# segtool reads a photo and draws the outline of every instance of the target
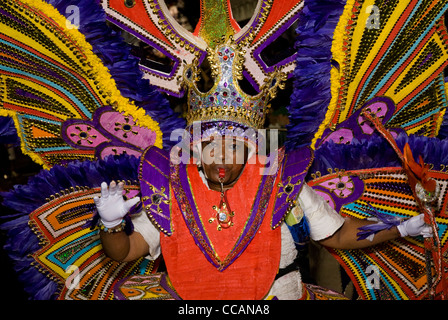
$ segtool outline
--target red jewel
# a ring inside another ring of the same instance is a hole
[[[223,168],[219,168],[219,178],[222,179],[225,177],[225,169]]]

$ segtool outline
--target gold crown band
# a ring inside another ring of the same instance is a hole
[[[183,81],[188,91],[188,112],[186,118],[187,126],[197,121],[230,121],[254,128],[262,128],[267,114],[270,108],[269,101],[274,98],[277,92],[278,88],[283,89],[286,78],[286,74],[276,70],[272,72],[270,77],[266,79],[258,94],[254,96],[246,94],[239,86],[238,80],[242,79],[242,74],[244,59],[244,51],[241,46],[235,43],[232,36],[226,39],[223,37],[218,43],[214,49],[208,48],[207,50],[213,78],[215,82],[211,90],[205,93],[201,92],[196,86],[196,82],[199,78],[198,58],[191,64],[185,67]]]

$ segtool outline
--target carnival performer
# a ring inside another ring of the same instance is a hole
[[[316,287],[302,283],[300,272],[294,262],[297,257],[297,252],[292,235],[285,222],[279,222],[281,227],[273,230],[270,226],[275,199],[279,194],[279,186],[282,169],[275,170],[269,174],[261,174],[266,159],[257,154],[254,143],[248,139],[244,141],[237,136],[216,136],[204,139],[193,145],[194,155],[189,164],[185,165],[185,177],[175,170],[170,173],[170,192],[181,196],[172,195],[171,210],[172,235],[163,234],[144,213],[133,219],[134,232],[128,236],[123,230],[123,218],[131,208],[141,200],[137,197],[126,201],[122,198],[123,184],[112,181],[109,186],[104,182],[101,187],[101,197],[96,197],[95,201],[102,223],[101,241],[106,254],[117,261],[130,261],[145,256],[149,259],[156,259],[162,254],[166,264],[168,276],[179,296],[184,299],[261,299],[265,298],[290,299],[304,299],[316,296]],[[422,214],[378,232],[367,239],[359,240],[357,236],[359,228],[376,222],[352,218],[342,218],[327,202],[304,182],[290,213],[298,221],[304,216],[309,226],[311,238],[324,246],[341,249],[356,249],[370,246],[399,237],[421,235],[425,237],[432,236],[431,228],[424,223]],[[334,292],[320,291],[319,298],[339,299],[344,297]],[[194,209],[198,215],[183,219],[182,212],[187,216]],[[222,123],[217,121],[213,123],[217,127]],[[151,161],[143,157],[142,163]],[[302,169],[299,163],[297,171]],[[153,147],[150,154],[155,154]],[[280,149],[278,157],[282,157]],[[185,178],[187,183],[181,184]],[[263,200],[269,202],[263,205]],[[208,122],[207,129],[212,122]]]
[[[445,18],[448,0],[412,1],[374,3],[370,1],[258,0],[248,23],[234,19],[229,0],[200,0],[200,17],[192,32],[173,18],[165,1],[11,0],[0,3],[0,117],[8,117],[1,134],[16,132],[23,152],[44,169],[26,183],[1,194],[3,205],[14,212],[1,215],[0,228],[7,232],[5,250],[14,263],[18,278],[32,299],[130,299],[342,299],[343,295],[306,283],[299,270],[297,258],[310,238],[326,247],[348,274],[360,299],[446,299],[448,183],[447,160],[448,117],[445,70],[448,65],[448,37]],[[275,129],[263,132],[271,104],[288,110],[285,144],[280,148],[275,144]],[[288,79],[292,80],[289,105],[272,100]],[[181,118],[168,101],[185,97],[187,109]],[[278,45],[295,28],[290,47]],[[377,287],[369,284],[370,268],[378,275]],[[147,49],[159,53],[150,62]]]

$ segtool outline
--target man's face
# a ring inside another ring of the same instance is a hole
[[[236,181],[243,169],[248,157],[248,149],[243,141],[239,141],[232,137],[228,138],[219,138],[208,141],[202,142],[202,165],[206,176],[209,181],[209,185],[211,187],[210,183],[216,185],[220,186],[219,169],[224,169],[223,185],[232,186]]]

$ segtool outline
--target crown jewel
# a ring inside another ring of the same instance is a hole
[[[232,36],[226,39],[222,38],[213,49],[209,47],[207,49],[207,57],[210,63],[214,85],[208,92],[202,92],[197,88],[196,83],[199,79],[199,71],[197,57],[191,65],[186,66],[184,70],[183,79],[188,91],[188,112],[186,117],[187,125],[192,125],[195,121],[208,122],[217,122],[222,121],[231,122],[251,128],[262,128],[267,114],[270,108],[269,101],[274,98],[277,92],[278,88],[283,89],[286,78],[286,74],[276,70],[268,77],[260,88],[259,94],[251,95],[245,93],[240,87],[237,81],[242,79],[244,56],[245,52],[240,44],[235,43]]]

